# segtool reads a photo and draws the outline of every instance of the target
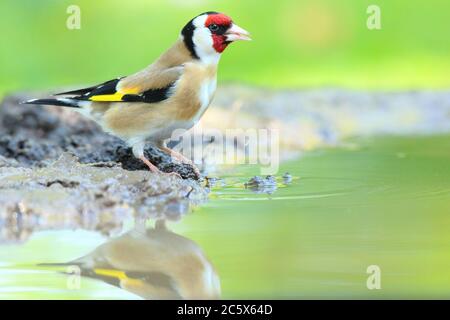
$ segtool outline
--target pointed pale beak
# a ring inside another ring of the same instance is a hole
[[[232,24],[231,28],[227,30],[225,34],[226,37],[226,41],[230,41],[231,42],[241,40],[248,41],[252,40],[250,37],[250,33],[242,28],[235,24]]]

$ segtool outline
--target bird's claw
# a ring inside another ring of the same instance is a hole
[[[182,179],[181,175],[179,173],[175,172],[171,172],[167,173],[168,172],[162,172],[163,175],[172,176],[176,177],[180,179]]]
[[[202,176],[199,169],[195,166],[193,166],[193,170],[196,176],[197,175],[200,179]]]

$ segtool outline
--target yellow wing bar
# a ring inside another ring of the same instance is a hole
[[[138,94],[140,90],[137,88],[128,88],[125,90],[121,90],[120,92],[116,92],[112,94],[96,95],[90,97],[89,100],[99,102],[121,102],[124,95],[131,94]]]
[[[89,100],[93,101],[104,102],[118,102],[122,101],[122,98],[125,94],[117,92],[113,94],[103,95],[98,95],[90,97]]]

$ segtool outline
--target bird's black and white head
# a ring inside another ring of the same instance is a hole
[[[251,40],[248,32],[234,23],[232,19],[224,14],[216,12],[206,12],[192,19],[182,30],[181,35],[187,47],[194,58],[199,59],[206,63],[218,63],[221,54],[230,43],[239,40]]]

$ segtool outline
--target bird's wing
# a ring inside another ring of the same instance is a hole
[[[173,87],[182,74],[184,69],[182,66],[178,66],[162,70],[145,70],[130,76],[114,79],[103,83],[99,85],[77,90],[60,93],[56,95],[76,95],[71,99],[101,102],[134,102],[153,103],[163,101],[171,96]]]

